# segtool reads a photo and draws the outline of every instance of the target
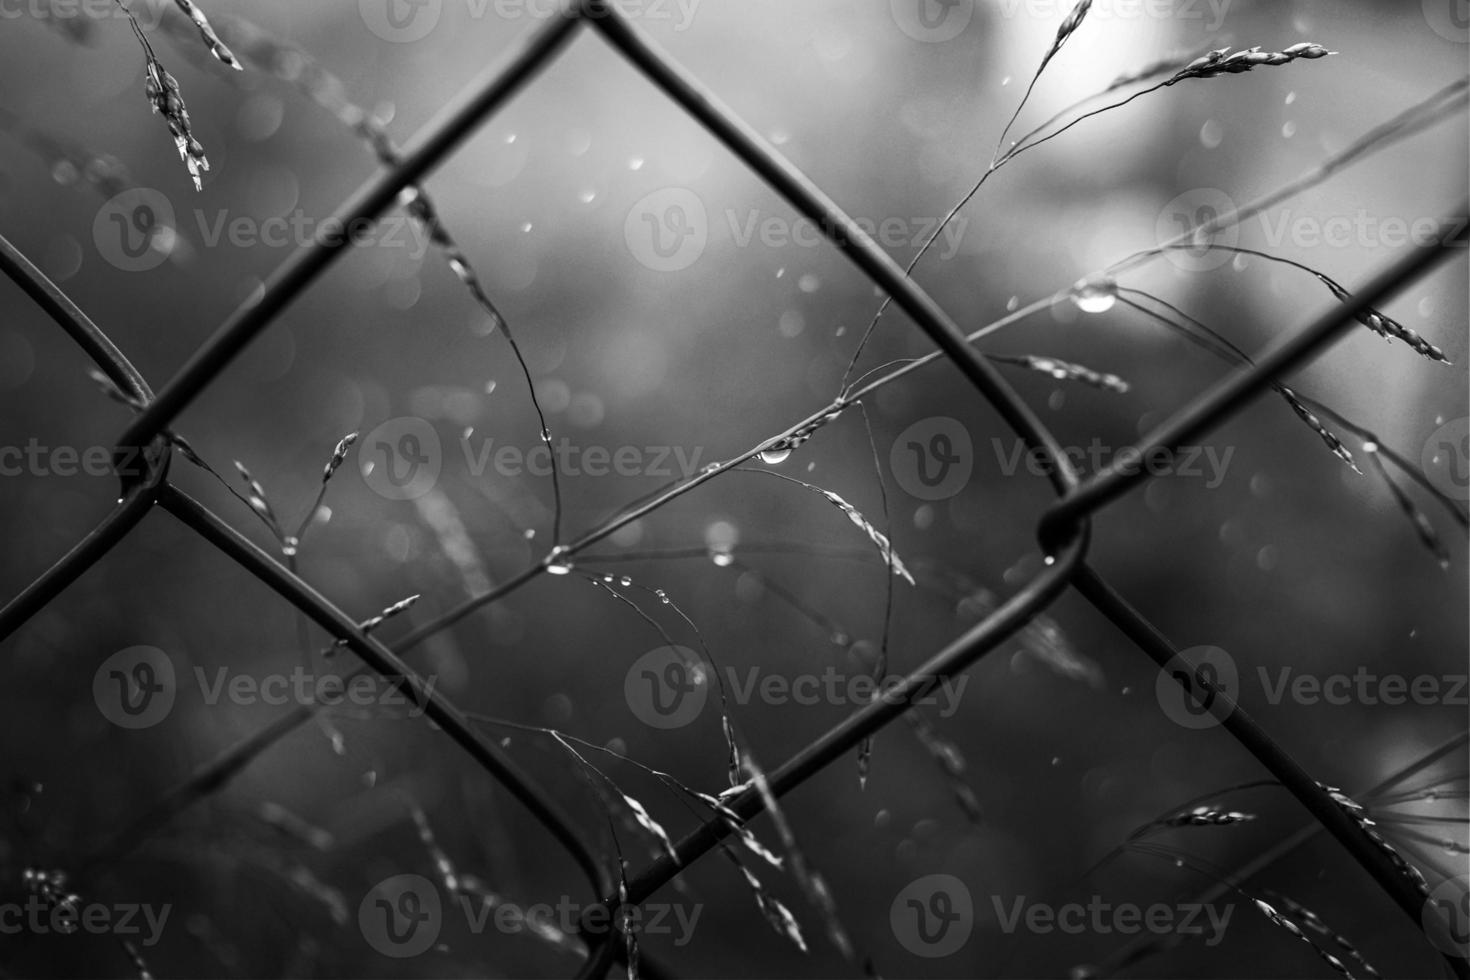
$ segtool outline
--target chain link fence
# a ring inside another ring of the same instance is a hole
[[[113,457],[123,488],[115,510],[0,612],[0,638],[8,637],[126,538],[154,507],[167,512],[247,570],[378,674],[404,689],[412,704],[534,815],[580,867],[593,894],[608,913],[642,903],[774,801],[837,759],[848,755],[926,696],[1022,629],[1065,590],[1075,588],[1278,779],[1418,927],[1427,893],[1352,809],[1294,762],[1203,665],[1191,662],[1086,563],[1090,522],[1113,501],[1151,478],[1137,460],[1167,455],[1218,425],[1327,347],[1371,310],[1457,253],[1451,234],[1414,249],[1326,315],[1254,357],[1254,366],[1233,373],[1090,476],[1082,476],[1059,441],[956,324],[845,211],[699,82],[651,44],[609,0],[577,0],[546,19],[509,56],[482,75],[401,153],[381,141],[382,171],[341,206],[333,218],[336,228],[377,220],[551,63],[580,31],[592,30],[805,217],[917,325],[1032,451],[1042,454],[1056,498],[1036,529],[1045,559],[1041,570],[966,633],[935,653],[894,688],[723,801],[733,820],[708,822],[675,844],[671,853],[628,875],[613,874],[550,794],[474,727],[458,707],[419,676],[408,661],[414,647],[486,604],[573,559],[587,548],[690,488],[762,453],[796,446],[836,413],[828,408],[744,455],[703,471],[564,545],[515,577],[388,645],[345,612],[170,481],[176,443],[169,427],[240,353],[352,246],[351,237],[322,234],[295,254],[157,393],[91,320],[17,250],[0,238],[0,269],[63,328],[137,410]],[[215,761],[122,830],[76,869],[81,872],[124,855],[177,814],[224,783],[276,741],[311,718],[316,708],[301,705]],[[601,975],[628,952],[617,931],[587,930],[589,954],[582,975]],[[415,215],[434,230],[438,219],[419,204]],[[836,406],[838,412],[861,399],[861,389]],[[1461,977],[1465,961],[1450,959]]]

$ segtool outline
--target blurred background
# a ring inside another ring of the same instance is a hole
[[[786,204],[589,31],[432,174],[425,187],[520,343],[554,439],[638,462],[562,474],[564,541],[688,470],[743,453],[829,403],[881,296],[839,253],[803,234]],[[65,18],[32,0],[7,7],[0,42],[0,230],[109,333],[156,388],[291,254],[300,226],[310,230],[377,170],[371,149],[338,118],[346,102],[367,109],[401,145],[536,24],[546,5],[445,1],[425,6],[250,0],[204,6],[248,66],[238,74],[213,61],[171,4],[134,2],[142,26],[180,87],[211,167],[198,194],[144,95],[143,53],[125,21],[108,12]],[[953,715],[924,714],[955,748],[984,817],[968,815],[935,755],[902,723],[878,737],[865,789],[849,756],[788,795],[784,808],[810,864],[826,877],[857,954],[841,956],[788,873],[758,872],[802,924],[809,955],[772,931],[737,870],[710,854],[658,898],[703,910],[687,943],[645,934],[643,949],[677,976],[754,976],[901,976],[1046,976],[1109,959],[1131,936],[1007,931],[995,903],[1178,902],[1210,879],[1153,855],[1129,855],[1082,875],[1134,828],[1194,797],[1263,776],[1223,730],[1187,730],[1160,708],[1152,663],[1071,592],[1039,624],[976,664]],[[306,518],[337,440],[360,432],[295,560],[304,579],[357,619],[418,594],[381,632],[389,640],[518,574],[552,545],[551,482],[494,454],[538,447],[540,425],[510,347],[420,232],[389,220],[325,274],[179,418],[176,428],[240,493],[239,459],[287,526]],[[978,328],[1178,231],[1176,214],[1265,194],[1467,72],[1464,4],[1259,1],[1158,5],[1099,2],[1039,82],[1012,138],[1125,73],[1197,49],[1319,42],[1337,56],[1169,87],[1093,119],[996,172],[914,276],[967,329]],[[1277,398],[1263,398],[1208,437],[1229,462],[1217,481],[1177,474],[1124,497],[1095,520],[1092,563],[1180,647],[1222,647],[1240,668],[1243,703],[1319,779],[1352,792],[1372,786],[1465,727],[1465,704],[1274,703],[1259,673],[1463,678],[1467,656],[1465,535],[1432,497],[1400,478],[1449,551],[1442,569],[1374,467],[1352,472]],[[411,806],[458,869],[514,902],[591,901],[577,869],[519,805],[433,727],[400,711],[338,711],[298,729],[130,854],[71,881],[86,900],[171,906],[162,941],[141,951],[153,976],[570,976],[579,961],[523,934],[472,930],[450,915],[436,947],[410,960],[382,956],[359,928],[358,903],[385,877],[437,874]],[[698,650],[696,633],[646,589],[661,589],[692,620],[716,661],[742,678],[863,673],[883,634],[886,576],[877,549],[831,502],[790,482],[738,471],[714,480],[599,542],[566,576],[543,576],[418,646],[411,661],[466,710],[603,744],[711,794],[726,786],[718,712],[671,731],[646,725],[624,687],[632,664],[669,640]],[[290,708],[207,698],[192,678],[286,673],[331,639],[162,512],[2,645],[0,901],[24,902],[23,868],[69,870],[196,768]],[[854,216],[894,230],[882,243],[903,263],[979,177],[1069,5],[999,0],[919,8],[902,0],[687,0],[635,7],[641,27]],[[879,390],[831,425],[769,471],[833,491],[889,534],[917,584],[894,580],[890,668],[912,670],[1037,572],[1033,524],[1052,496],[1045,479],[1007,465],[1016,442],[953,368],[940,361]],[[44,449],[0,480],[5,549],[0,594],[13,597],[110,511],[118,485],[108,474],[65,472],[52,449],[110,447],[129,411],[97,390],[84,357],[18,289],[0,284],[0,446]],[[986,352],[1057,357],[1126,378],[1126,394],[1004,369],[1065,445],[1126,446],[1223,375],[1224,364],[1119,303],[1088,313],[1065,299],[986,340]],[[1373,156],[1239,230],[1239,244],[1299,261],[1354,289],[1404,250],[1391,228],[1452,214],[1467,187],[1467,128],[1462,115]],[[1443,349],[1448,367],[1358,329],[1290,382],[1447,479],[1457,461],[1424,451],[1435,431],[1467,416],[1466,264],[1460,255],[1384,310]],[[1254,352],[1333,306],[1333,294],[1298,268],[1228,259],[1217,269],[1159,260],[1125,276]],[[1324,916],[1383,971],[1432,976],[1436,960],[1335,843],[1313,840],[1259,879]],[[1326,971],[1311,949],[1242,905],[1218,945],[1190,942],[1125,970],[1140,976],[1302,976]],[[168,717],[137,731],[110,722],[92,683],[108,657],[139,645],[163,650],[181,680]],[[1284,792],[1220,797],[1258,820],[1164,839],[1204,867],[1237,868],[1308,821]],[[893,926],[893,902],[913,881],[951,873],[974,895],[974,932],[957,952],[927,958]],[[611,854],[605,814],[568,752],[543,735],[485,726],[574,816],[597,852]],[[16,975],[138,975],[112,936],[0,936],[0,967]],[[732,712],[756,759],[770,770],[844,718],[851,703],[768,703],[757,696]],[[933,501],[904,486],[900,434],[931,419],[954,419],[971,438],[969,480]],[[393,500],[376,453],[411,432],[437,443],[437,479]],[[677,837],[696,824],[690,809],[648,774],[601,755],[592,759]],[[210,476],[178,459],[173,478],[263,548],[281,550],[254,514]],[[896,309],[873,334],[858,371],[931,350]],[[1395,837],[1434,882],[1463,859],[1464,826],[1450,823],[1451,848]],[[650,839],[618,826],[630,874],[651,860]],[[585,578],[607,573],[665,632]],[[1355,221],[1347,239],[1324,244],[1309,232],[1342,215]],[[1464,776],[1463,750],[1418,778]],[[1362,462],[1362,437],[1333,426]]]

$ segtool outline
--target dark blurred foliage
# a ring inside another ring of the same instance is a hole
[[[598,39],[588,33],[434,174],[427,187],[522,343],[554,431],[582,446],[678,447],[708,463],[743,451],[828,403],[878,298],[833,248],[740,246],[725,214],[790,217],[785,204]],[[1120,936],[1005,936],[987,899],[966,950],[940,961],[911,957],[889,930],[889,902],[913,878],[947,870],[980,895],[1156,901],[1185,895],[1203,879],[1151,857],[1127,857],[1085,883],[1078,875],[1137,825],[1187,798],[1260,775],[1223,731],[1187,732],[1159,713],[1151,664],[1074,594],[1051,610],[1064,640],[1103,672],[1099,688],[1055,675],[1008,643],[975,666],[959,714],[936,724],[963,752],[986,818],[970,826],[937,767],[901,723],[879,737],[865,791],[849,758],[789,795],[786,810],[811,862],[829,878],[844,922],[883,975],[1053,975],[1116,950]],[[258,70],[232,75],[174,37],[153,42],[181,86],[214,170],[194,195],[161,120],[148,114],[139,46],[120,19],[99,21],[85,44],[22,16],[2,24],[0,227],[112,335],[156,387],[287,257],[288,249],[207,244],[194,217],[326,216],[376,168],[370,150],[327,112]],[[1000,172],[970,207],[959,253],[926,260],[915,276],[966,327],[977,327],[1152,242],[1159,209],[1184,190],[1217,186],[1242,202],[1276,186],[1466,71],[1466,47],[1431,31],[1420,3],[1236,2],[1225,19],[1093,17],[1051,66],[1024,118],[1033,124],[1121,73],[1180,49],[1319,41],[1339,56],[1170,88],[1086,123]],[[76,883],[88,898],[172,903],[175,922],[147,958],[154,975],[563,975],[577,964],[522,936],[446,934],[447,950],[405,963],[379,957],[356,930],[357,900],[379,878],[433,869],[404,801],[417,800],[458,865],[518,901],[589,900],[573,867],[507,794],[425,722],[348,716],[302,728],[126,859]],[[1235,454],[1222,486],[1163,479],[1117,502],[1095,521],[1093,563],[1180,646],[1219,645],[1241,664],[1324,672],[1464,673],[1467,646],[1465,545],[1443,513],[1415,494],[1446,537],[1454,566],[1438,568],[1376,475],[1351,473],[1277,400],[1263,399],[1209,437]],[[45,786],[28,804],[13,796],[0,861],[11,896],[26,865],[65,869],[198,766],[285,709],[205,704],[188,688],[166,723],[138,733],[110,726],[91,698],[93,671],[117,649],[148,643],[186,669],[285,670],[328,640],[243,572],[161,512],[5,644],[0,775]],[[977,179],[1060,17],[1011,16],[987,2],[958,39],[926,45],[898,30],[884,0],[704,0],[689,23],[646,17],[644,28],[855,216],[936,219]],[[349,253],[181,417],[176,428],[229,479],[241,459],[290,523],[303,516],[336,440],[401,415],[429,417],[445,441],[536,446],[538,424],[510,351],[437,255],[377,246]],[[598,556],[692,548],[695,557],[579,563],[669,592],[728,666],[783,672],[853,667],[843,641],[879,639],[885,576],[865,537],[825,501],[786,482],[735,472],[689,494],[597,546]],[[662,640],[630,610],[576,576],[542,579],[422,645],[415,662],[467,709],[605,742],[711,793],[725,785],[717,719],[668,734],[641,725],[620,694],[628,664]],[[546,479],[473,474],[451,454],[436,492],[416,503],[383,500],[347,465],[298,560],[304,578],[356,617],[423,595],[389,638],[520,570],[548,547],[551,494]],[[910,669],[979,617],[978,589],[1004,596],[1038,568],[1032,526],[1051,493],[1041,478],[1002,475],[990,445],[1009,433],[952,368],[938,363],[880,391],[867,406],[883,469],[896,434],[927,415],[961,419],[977,443],[976,476],[959,496],[927,506],[887,480],[892,539],[921,585],[897,584],[890,657]],[[209,12],[244,17],[312,53],[402,143],[533,24],[531,17],[470,16],[454,1],[424,41],[389,44],[366,29],[355,2],[205,2]],[[1010,373],[1065,443],[1123,445],[1205,389],[1222,365],[1120,307],[1091,316],[1064,305],[995,336],[987,351],[1058,356],[1128,378],[1127,396]],[[77,349],[14,287],[0,285],[0,444],[110,446],[128,411],[98,392]],[[679,975],[850,974],[788,877],[764,875],[807,928],[810,957],[772,933],[729,863],[712,854],[682,876],[703,917],[689,945],[645,937],[645,948]],[[1294,381],[1415,459],[1437,420],[1466,415],[1466,375],[1357,330]],[[1465,725],[1463,707],[1271,706],[1256,687],[1246,703],[1318,779],[1351,789],[1369,785]],[[1466,124],[1456,119],[1358,165],[1290,204],[1291,216],[1437,217],[1452,208],[1466,185]],[[1157,263],[1132,278],[1255,350],[1332,306],[1332,295],[1296,271],[1253,261],[1204,275]],[[145,274],[119,271],[98,252],[92,225],[107,195],[18,135],[14,121],[115,158],[182,215],[170,260]],[[1433,970],[1396,914],[1337,846],[1318,839],[1265,879],[1321,913],[1389,972]],[[4,479],[3,595],[15,595],[113,506],[111,478],[24,475]],[[1325,969],[1308,948],[1243,907],[1220,947],[1190,945],[1135,968],[1141,976],[1298,976]],[[692,188],[711,214],[710,247],[691,270],[667,275],[640,266],[623,240],[629,208],[669,185]],[[884,513],[867,432],[849,413],[776,470],[836,491],[877,522]],[[1391,314],[1467,363],[1465,265],[1460,257],[1392,303]],[[106,938],[3,938],[1,961],[19,973],[128,975],[132,967]],[[737,711],[757,758],[771,768],[839,721],[847,706],[750,705]],[[1261,820],[1183,839],[1199,860],[1231,868],[1306,820],[1283,793],[1251,796]],[[561,748],[518,733],[506,742],[607,851],[603,816]],[[568,477],[564,526],[576,534],[660,484],[656,477]],[[1274,246],[1352,287],[1397,254],[1362,241],[1345,248]],[[180,460],[174,478],[263,546],[271,540],[240,502]],[[864,358],[864,369],[930,349],[901,313],[889,312]],[[270,801],[334,834],[324,854],[290,843],[254,816]],[[675,833],[693,825],[677,800],[635,769],[607,767]],[[343,923],[292,876],[298,864],[345,898]],[[697,552],[733,527],[739,564],[723,568]],[[651,857],[643,842],[621,834],[634,869]],[[693,635],[652,605],[682,644]],[[777,592],[830,619],[816,625]]]

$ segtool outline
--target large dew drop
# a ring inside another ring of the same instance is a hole
[[[1115,305],[1117,298],[1117,284],[1111,277],[1101,276],[1080,281],[1072,288],[1071,297],[1076,306],[1084,312],[1093,314],[1107,312]]]
[[[573,562],[565,556],[566,546],[557,546],[547,558],[546,570],[549,574],[562,576],[570,574],[574,567]]]
[[[762,463],[773,466],[778,465],[786,461],[792,455],[792,449],[788,446],[778,445],[760,453],[759,457]]]

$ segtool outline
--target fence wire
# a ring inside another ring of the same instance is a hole
[[[565,0],[563,7],[475,81],[386,168],[339,207],[323,228],[354,226],[377,219],[555,60],[582,28],[590,28],[808,219],[915,323],[1033,451],[1044,453],[1056,498],[1037,526],[1043,569],[977,625],[934,654],[893,688],[890,696],[871,702],[769,772],[766,780],[773,799],[782,796],[895,720],[945,680],[965,670],[1036,617],[1068,587],[1074,588],[1161,668],[1179,663],[1176,647],[1086,562],[1092,516],[1149,478],[1150,468],[1127,465],[1127,460],[1168,454],[1226,421],[1280,377],[1310,361],[1366,314],[1455,254],[1453,235],[1442,233],[1407,254],[1314,323],[1273,345],[1122,452],[1111,466],[1083,479],[1055,436],[978,351],[951,317],[825,193],[683,68],[641,34],[611,0]],[[620,881],[614,878],[551,795],[476,729],[452,702],[423,681],[403,659],[413,646],[654,509],[664,497],[644,502],[483,595],[414,630],[391,646],[380,641],[324,596],[169,481],[173,422],[222,372],[350,247],[352,237],[320,234],[271,277],[261,295],[231,316],[157,394],[101,329],[4,238],[0,238],[0,271],[18,284],[140,410],[117,440],[114,458],[122,489],[117,506],[71,550],[0,611],[2,642],[117,546],[156,505],[243,567],[360,658],[368,669],[403,688],[416,706],[529,810],[576,862],[606,913],[643,902],[734,831],[726,821],[705,821],[666,853]],[[1206,694],[1210,711],[1376,881],[1418,929],[1426,897],[1350,811],[1280,748],[1238,703],[1203,674],[1175,673],[1176,680]],[[315,714],[316,706],[300,706],[206,766],[79,864],[83,872],[121,856]],[[599,976],[626,953],[617,930],[583,928],[589,954],[580,975]],[[730,812],[746,822],[768,808],[760,789],[749,785],[725,801]],[[684,483],[679,493],[822,421],[819,414],[743,456]],[[1456,976],[1467,977],[1465,959],[1445,955]],[[1464,201],[1454,215],[1470,212]]]

